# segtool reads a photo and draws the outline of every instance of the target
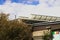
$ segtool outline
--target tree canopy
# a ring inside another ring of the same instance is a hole
[[[31,31],[27,24],[23,23],[25,22],[20,22],[17,20],[16,19],[12,20],[8,20],[8,15],[4,14],[1,13],[0,16],[0,40],[32,40],[30,39],[31,35]]]

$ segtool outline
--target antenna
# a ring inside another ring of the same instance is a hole
[[[16,16],[15,14],[15,18],[16,20]]]

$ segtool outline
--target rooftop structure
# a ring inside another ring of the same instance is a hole
[[[31,14],[31,16],[30,17],[26,17],[20,16],[19,20],[20,19],[23,20],[25,22],[30,24],[37,23],[42,23],[39,25],[43,25],[42,22],[44,22],[46,24],[47,21],[49,25],[49,22],[56,22],[56,21],[59,22],[60,21],[60,17],[49,16],[41,15]],[[53,24],[54,24],[55,23],[53,23]]]
[[[46,22],[34,23],[33,26],[40,26],[51,25],[60,24],[60,21],[55,21],[57,22]]]
[[[35,40],[43,40],[43,36],[46,35],[43,33],[49,33],[49,35],[52,31],[56,30],[59,31],[60,29],[60,17],[49,16],[41,15],[32,14],[30,17],[20,17],[20,21],[21,20],[26,23],[30,25],[31,23],[32,27],[32,38]],[[50,39],[52,39],[51,36]]]
[[[33,19],[43,21],[53,22],[54,21],[60,21],[60,17],[50,16],[43,15],[31,14],[31,19]]]
[[[26,17],[20,16],[20,19],[25,19],[32,20],[43,21],[48,21],[50,22],[53,21],[51,22],[56,21],[60,21],[60,17],[52,16],[40,15],[35,14],[31,14],[31,16],[30,17]]]

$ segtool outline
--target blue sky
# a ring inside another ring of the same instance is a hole
[[[17,0],[19,1],[16,0],[12,0],[12,2],[21,3],[31,5],[35,5],[39,4],[39,1],[33,0],[32,1],[28,0]]]
[[[13,3],[20,3],[30,5],[38,5],[39,3],[39,1],[35,0],[10,0],[12,4]],[[0,0],[0,5],[3,5],[6,1],[7,0]]]
[[[0,0],[0,5],[3,5],[4,4],[6,0]]]
[[[59,13],[60,15],[60,10],[59,12],[60,8],[60,0],[55,0],[57,1],[53,0],[0,0],[0,12],[3,12],[7,14],[9,13],[10,15],[10,19],[13,19],[15,14],[16,15],[18,16],[16,17],[22,16],[26,16],[30,17],[30,14],[34,14],[43,15],[53,16],[57,16],[60,17]]]

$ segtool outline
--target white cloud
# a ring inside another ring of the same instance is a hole
[[[11,19],[15,16],[13,15],[17,15],[17,17],[20,16],[29,16],[31,14],[36,14],[45,15],[58,16],[60,17],[59,13],[60,15],[60,11],[58,10],[60,10],[60,6],[51,7],[47,7],[49,6],[45,3],[45,0],[40,0],[40,4],[36,6],[32,5],[28,5],[24,4],[26,5],[19,3],[11,3],[10,1],[5,3],[4,5],[0,6],[0,11],[7,13],[10,13],[10,19]]]

